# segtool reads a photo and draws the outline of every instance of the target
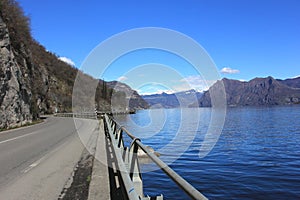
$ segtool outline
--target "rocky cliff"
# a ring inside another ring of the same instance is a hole
[[[20,49],[16,50],[13,48],[7,25],[4,22],[1,16],[0,17],[0,60],[0,124],[0,128],[7,127],[14,125],[21,125],[24,123],[31,122],[32,118],[31,107],[31,102],[32,94],[30,88],[31,76],[30,78],[31,68],[30,62],[28,66],[28,60],[30,59],[29,54],[22,45]],[[19,63],[17,60],[16,56],[19,56]]]
[[[300,104],[300,88],[291,87],[291,85],[296,86],[297,84],[297,80],[290,79],[288,80],[277,80],[271,77],[266,78],[257,78],[253,79],[248,82],[243,82],[236,80],[231,80],[225,78],[221,80],[225,87],[227,103],[228,106],[255,106],[278,105],[283,105]],[[213,88],[220,87],[220,81],[217,81],[208,91],[204,93],[203,97],[199,99],[197,106],[204,107],[211,107],[211,102],[209,91]]]
[[[31,37],[29,22],[29,18],[24,15],[23,11],[17,2],[13,0],[0,0],[0,45],[1,49],[0,56],[0,107],[1,111],[0,118],[0,128],[7,128],[24,124],[38,118],[40,113],[52,113],[57,108],[61,111],[70,111],[72,104],[71,96],[72,94],[72,84],[77,74],[77,70],[58,59],[57,56],[49,52]]]
[[[72,96],[74,83],[78,72],[77,69],[58,59],[56,55],[46,50],[45,48],[32,38],[30,28],[29,18],[25,16],[23,10],[15,0],[0,0],[0,96],[0,129],[16,126],[29,122],[38,118],[41,113],[50,114],[57,110],[59,112],[72,112]],[[112,96],[114,89],[106,87],[107,83],[101,80],[97,80],[86,74],[81,72],[83,79],[93,79],[93,81],[98,82],[98,86],[95,92],[95,101],[93,103],[98,109],[106,111],[111,109]],[[146,108],[148,103],[143,102],[137,93],[133,92],[131,108],[135,109]],[[121,99],[127,97],[120,95]],[[124,92],[128,91],[128,87]]]

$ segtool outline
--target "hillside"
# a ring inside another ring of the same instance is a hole
[[[283,84],[293,88],[300,88],[300,77],[298,77],[297,78],[282,80],[278,79],[276,80]]]
[[[15,0],[0,0],[0,89],[0,128],[7,128],[24,124],[38,118],[41,113],[47,114],[52,113],[56,110],[59,112],[72,112],[72,95],[74,82],[78,72],[77,69],[58,59],[58,56],[48,51],[31,36],[30,23],[29,18],[25,16],[23,10]],[[106,82],[101,80],[97,80],[88,75],[84,74],[85,79],[92,79],[98,82],[98,86],[96,91],[94,104],[101,110],[110,110],[111,98],[114,93],[113,88],[106,86]],[[136,106],[132,104],[132,108],[144,108],[142,104]],[[138,99],[138,94],[136,94],[134,99]],[[120,95],[123,92],[119,91]]]
[[[243,82],[236,80],[231,80],[225,78],[221,80],[225,87],[227,103],[228,106],[256,106],[279,105],[283,105],[300,104],[300,88],[296,88],[299,79],[276,80],[272,77],[268,77],[266,78],[257,78],[253,79],[248,82]],[[209,92],[212,88],[216,88],[220,86],[220,80],[209,89],[209,90],[205,92],[202,98],[200,98],[198,103],[193,105],[203,107],[211,107],[211,102]]]
[[[120,106],[121,109],[125,107],[126,110],[126,108],[130,110],[141,109],[149,108],[149,104],[134,90],[132,89],[127,85],[123,83],[116,81],[110,81],[112,82],[107,82],[107,85],[108,87],[113,89],[114,91],[114,93],[112,97],[111,102],[115,110],[116,108]]]
[[[148,102],[150,106],[156,107],[171,108],[184,107],[188,107],[198,99],[202,96],[202,93],[194,90],[188,90],[190,91],[179,92],[171,94],[164,93],[160,94],[144,95],[141,96]]]

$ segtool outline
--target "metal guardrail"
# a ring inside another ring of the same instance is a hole
[[[54,116],[61,117],[70,117],[81,118],[96,119],[101,116],[106,115],[104,114],[113,115],[120,115],[135,114],[136,112],[135,110],[121,111],[99,111],[95,110],[95,112],[86,112],[68,113],[54,113]]]
[[[130,199],[136,200],[141,199],[150,199],[150,197],[145,197],[143,193],[143,185],[142,180],[137,153],[139,148],[158,166],[188,195],[193,199],[206,200],[204,199],[208,199],[203,195],[196,189],[179,175],[165,163],[156,156],[154,152],[150,151],[142,142],[127,130],[123,127],[118,124],[113,118],[105,114],[104,119],[112,145],[116,153],[117,162],[118,166],[124,184],[126,196]],[[123,134],[124,132],[126,134],[132,139],[130,147],[124,147]],[[163,195],[156,197],[156,199],[163,200]]]
[[[59,117],[66,117],[81,118],[93,119],[97,119],[97,113],[95,112],[82,112],[78,113],[55,113],[54,116]]]

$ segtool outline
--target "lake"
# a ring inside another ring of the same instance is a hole
[[[161,159],[169,164],[179,174],[209,199],[300,199],[300,106],[279,107],[257,107],[227,108],[225,122],[220,136],[210,152],[204,157],[199,157],[199,151],[209,126],[212,112],[211,108],[177,109],[146,110],[138,111],[135,115],[121,116],[115,118],[132,133],[141,139],[143,143],[152,147],[161,154]],[[154,164],[142,164],[145,195],[153,196],[163,194],[165,199],[189,199],[179,187],[160,170],[155,168]]]

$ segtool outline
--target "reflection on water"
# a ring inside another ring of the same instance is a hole
[[[161,159],[170,164],[173,169],[210,199],[300,199],[300,107],[295,105],[290,107],[246,108],[232,108],[227,110],[226,121],[221,136],[211,152],[204,158],[199,158],[199,151],[209,125],[211,117],[211,109],[207,108],[191,109],[148,110],[140,111],[136,115],[124,116],[117,116],[117,120],[124,125],[145,144],[151,146],[157,151],[161,153]],[[153,195],[164,194],[165,199],[189,199],[161,170],[150,171],[156,169],[154,164],[146,164],[141,168],[147,173],[143,173],[145,194]]]

